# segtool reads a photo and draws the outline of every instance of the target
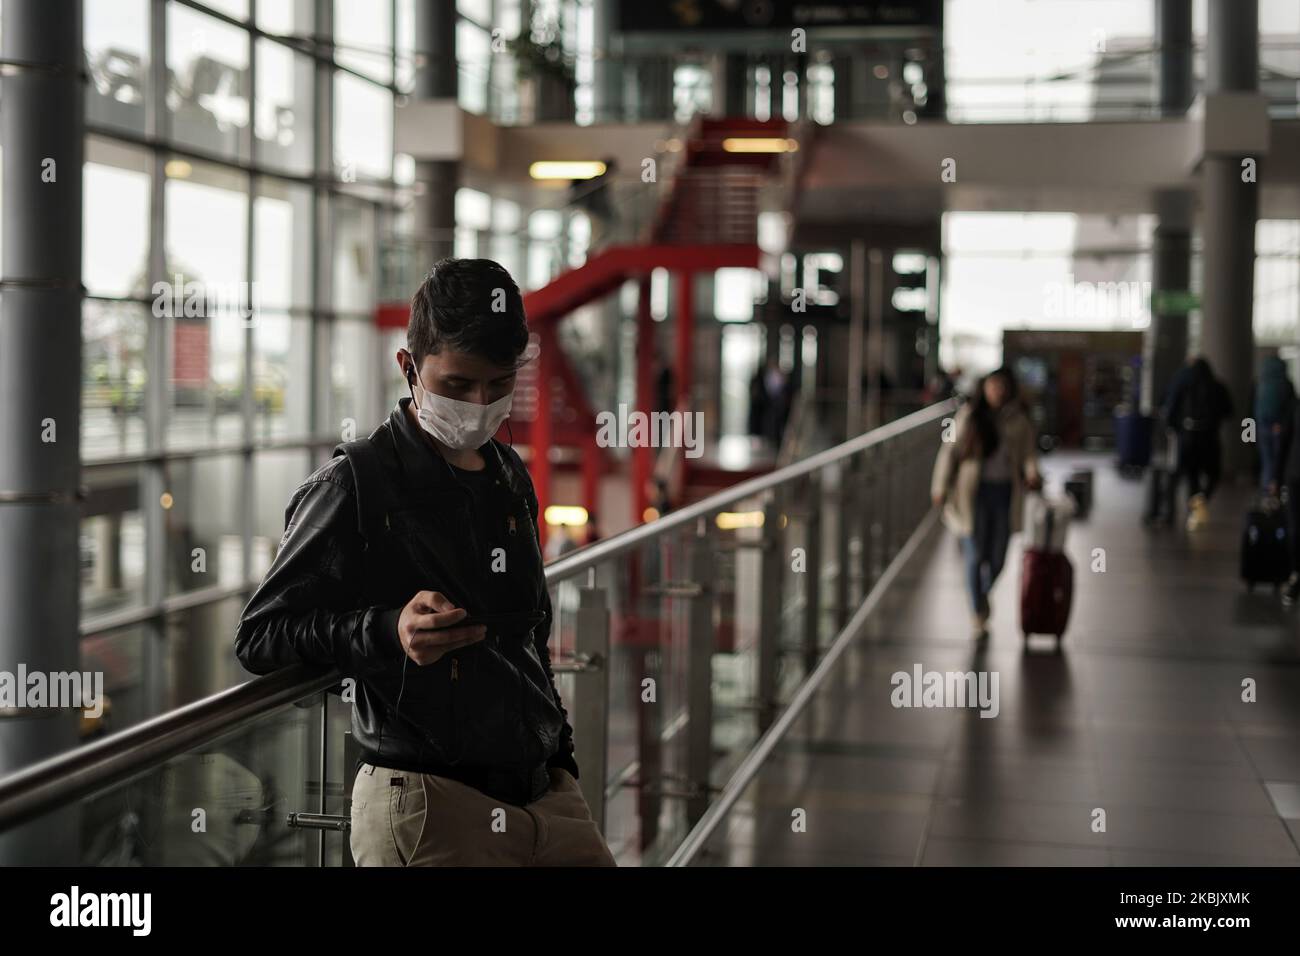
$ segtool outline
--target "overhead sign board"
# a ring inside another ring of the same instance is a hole
[[[845,3],[823,2],[819,0],[663,0],[649,4],[643,0],[624,0],[620,5],[619,29],[626,32],[703,31],[729,31],[749,29],[787,30],[796,27],[939,27],[942,15],[942,0],[862,0]]]

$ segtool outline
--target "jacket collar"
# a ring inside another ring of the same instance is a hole
[[[419,425],[412,421],[406,409],[412,402],[411,396],[402,396],[390,414],[389,424],[405,482],[417,493],[424,491],[443,493],[453,488],[458,489],[462,487],[453,474],[450,466],[430,444]],[[504,479],[506,487],[516,496],[526,497],[526,488],[513,463],[511,452],[494,438],[479,450],[488,460],[488,467],[497,471]]]

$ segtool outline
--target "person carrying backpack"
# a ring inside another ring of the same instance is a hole
[[[1231,399],[1225,386],[1215,377],[1207,360],[1200,355],[1189,361],[1173,380],[1165,412],[1167,426],[1177,435],[1177,467],[1172,494],[1176,497],[1178,485],[1185,480],[1188,486],[1188,530],[1195,530],[1203,527],[1208,519],[1208,504],[1217,486],[1221,470],[1222,455],[1219,434],[1221,423],[1232,414]]]
[[[362,755],[352,789],[350,849],[358,866],[517,865],[615,865],[578,784],[572,730],[555,683],[548,647],[553,615],[537,535],[538,500],[518,453],[492,437],[507,418],[529,335],[520,290],[504,267],[487,259],[444,259],[435,264],[412,299],[406,346],[395,358],[410,391],[368,438],[346,443],[295,491],[286,513],[286,529],[274,562],[241,615],[235,641],[236,658],[255,675],[302,663],[333,667],[355,682],[350,724]]]

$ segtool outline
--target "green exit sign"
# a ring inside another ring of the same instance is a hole
[[[1152,297],[1151,312],[1159,314],[1186,314],[1201,307],[1201,296],[1197,293],[1185,290],[1161,290],[1153,293]]]

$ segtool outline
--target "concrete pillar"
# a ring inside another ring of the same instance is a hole
[[[0,492],[0,671],[69,672],[79,670],[79,549],[80,415],[83,121],[82,68],[82,4],[77,0],[11,0],[3,6],[3,59],[24,64],[6,72],[0,116],[0,138],[4,152],[2,274],[7,283],[0,301]],[[0,714],[0,775],[71,748],[77,741],[79,710],[39,707]],[[77,851],[76,806],[0,835],[0,864],[72,865]],[[61,371],[52,374],[52,357]]]
[[[1184,190],[1168,190],[1156,196],[1158,220],[1154,236],[1152,279],[1153,300],[1162,292],[1188,291],[1191,283],[1191,229],[1193,209],[1193,196]],[[1153,306],[1150,326],[1145,337],[1141,405],[1146,414],[1158,414],[1166,398],[1173,377],[1184,363],[1188,352],[1188,315],[1181,311],[1161,311]]]
[[[418,0],[415,6],[414,49],[417,57],[412,96],[421,99],[458,99],[455,29],[456,25],[456,4],[433,0]],[[418,237],[429,240],[420,250],[427,260],[426,268],[442,257],[452,255],[454,247],[455,195],[460,183],[460,163],[456,160],[422,160],[415,163],[416,197],[413,210],[414,229]]]
[[[1156,32],[1159,49],[1158,97],[1162,116],[1180,116],[1186,113],[1194,94],[1192,54],[1192,13],[1190,0],[1156,0]],[[1166,190],[1156,195],[1157,224],[1154,237],[1152,293],[1189,290],[1191,279],[1191,232],[1194,196],[1183,190]],[[1153,307],[1150,327],[1145,337],[1141,403],[1144,413],[1157,413],[1164,401],[1172,379],[1185,360],[1188,346],[1187,316],[1185,312],[1159,311]]]
[[[1159,48],[1158,97],[1162,116],[1180,116],[1185,114],[1192,101],[1194,93],[1192,47],[1192,19],[1191,0],[1156,0],[1156,35]]]
[[[1203,243],[1203,291],[1200,353],[1206,356],[1231,393],[1237,421],[1249,414],[1248,404],[1253,374],[1253,288],[1258,191],[1257,183],[1242,181],[1241,155],[1206,155],[1202,165]],[[1206,94],[1258,89],[1258,0],[1210,0],[1208,8]],[[1244,470],[1251,451],[1237,438],[1239,429],[1231,429],[1224,444],[1224,475],[1229,476]]]
[[[618,24],[619,0],[593,0],[593,39],[594,49],[593,72],[593,101],[594,123],[620,122],[625,120],[621,95],[622,79],[620,50],[615,47]]]

